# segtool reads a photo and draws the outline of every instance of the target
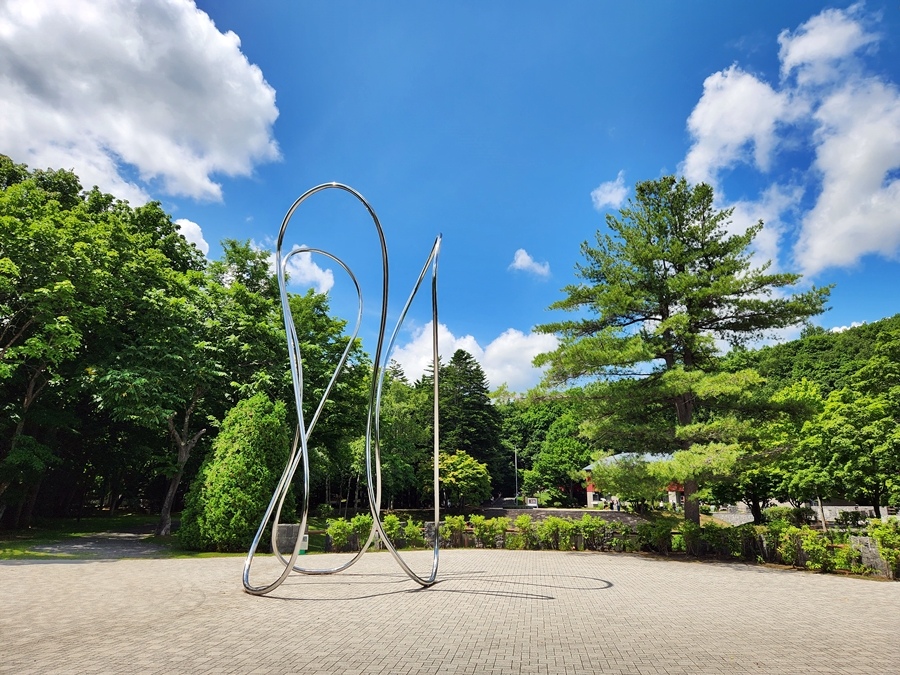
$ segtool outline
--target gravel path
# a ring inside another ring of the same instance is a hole
[[[167,549],[148,540],[152,537],[152,532],[102,532],[34,546],[30,550],[37,552],[58,555],[68,555],[99,560],[130,558],[149,558],[166,557]]]

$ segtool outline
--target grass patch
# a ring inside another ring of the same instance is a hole
[[[68,542],[105,533],[139,533],[152,532],[158,521],[158,516],[143,514],[122,514],[114,517],[95,515],[77,520],[73,518],[47,519],[36,520],[34,526],[26,529],[10,530],[0,530],[0,560],[96,559],[96,555],[89,553],[52,552],[36,550],[34,548]],[[244,556],[247,552],[220,553],[216,552],[202,552],[182,549],[175,535],[158,536],[152,534],[141,540],[159,549],[152,557],[161,558],[203,558]],[[310,532],[308,553],[312,554],[325,552],[326,518],[312,517],[308,517],[308,528]],[[172,515],[177,521],[177,514]]]

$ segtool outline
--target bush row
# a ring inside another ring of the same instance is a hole
[[[872,569],[863,565],[861,552],[851,544],[848,530],[835,530],[825,533],[787,519],[776,519],[761,527],[748,524],[733,527],[710,524],[704,526],[682,521],[674,531],[672,522],[665,520],[640,524],[636,527],[586,514],[580,519],[552,516],[537,521],[523,513],[512,522],[507,517],[489,518],[481,515],[447,516],[438,531],[442,547],[503,548],[517,550],[545,550],[648,551],[667,555],[674,551],[697,557],[714,557],[735,560],[778,563],[822,572],[844,570],[859,574],[873,573]],[[900,578],[900,521],[893,519],[886,522],[870,520],[864,533],[875,541],[880,555],[896,578]],[[358,550],[368,537],[372,527],[372,517],[358,514],[349,521],[341,518],[327,520],[332,550]],[[387,514],[383,522],[384,532],[395,546],[416,548],[426,545],[422,522],[410,519],[403,524],[397,515]]]

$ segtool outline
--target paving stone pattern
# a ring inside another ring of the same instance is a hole
[[[370,553],[348,571],[335,576],[292,576],[270,597],[255,597],[241,591],[242,558],[93,560],[61,562],[0,562],[0,673],[419,673],[558,674],[893,673],[900,671],[900,584],[734,564],[672,561],[627,554],[448,550],[441,552],[440,583],[422,590],[405,577],[387,552]],[[347,557],[336,554],[303,557],[301,565],[330,566]],[[415,569],[430,569],[430,552],[406,554]],[[275,568],[272,558],[263,558],[253,570],[256,583]]]

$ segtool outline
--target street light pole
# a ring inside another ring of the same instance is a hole
[[[517,448],[514,448],[514,462],[515,484],[515,505],[518,506],[518,481],[517,458]]]

